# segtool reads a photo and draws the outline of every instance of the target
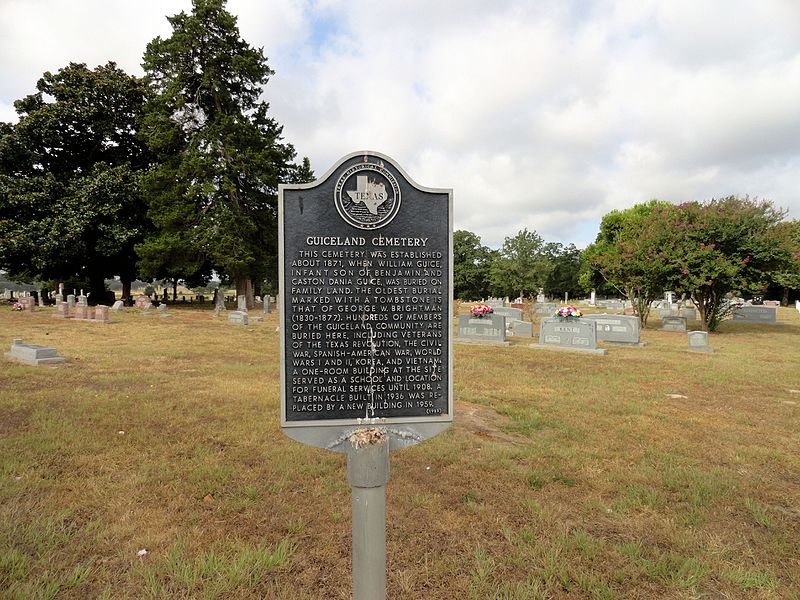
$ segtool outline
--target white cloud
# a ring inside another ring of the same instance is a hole
[[[454,188],[456,228],[469,228],[495,247],[524,227],[536,230],[547,239],[584,244],[592,239],[602,214],[656,197],[676,201],[737,193],[769,198],[800,219],[800,102],[800,4],[786,0],[727,0],[697,1],[619,0],[615,2],[547,0],[537,3],[409,0],[402,5],[364,0],[302,0],[264,3],[253,0],[229,0],[245,40],[263,49],[276,73],[265,91],[275,117],[285,125],[285,136],[321,175],[341,156],[357,149],[374,149],[394,157],[419,184]],[[71,60],[97,64],[114,59],[125,69],[136,73],[145,44],[155,36],[170,33],[165,17],[190,7],[189,0],[124,2],[120,0],[4,0],[0,10],[0,118],[7,114],[13,100],[29,92],[43,70],[59,68]]]

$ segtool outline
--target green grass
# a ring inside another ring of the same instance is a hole
[[[800,395],[789,391],[800,389],[800,315],[781,308],[782,327],[724,324],[712,338],[713,355],[689,354],[685,336],[656,331],[657,321],[642,333],[646,348],[611,347],[606,357],[554,355],[528,349],[518,338],[507,348],[455,346],[456,422],[450,430],[420,445],[393,454],[387,497],[388,597],[432,599],[655,598],[792,598],[800,588],[800,526],[796,498],[800,496]],[[279,600],[346,599],[350,597],[350,496],[344,456],[295,443],[280,433],[277,316],[242,329],[210,316],[210,308],[176,306],[170,320],[145,319],[132,311],[113,316],[114,324],[101,326],[52,319],[46,311],[23,315],[0,309],[0,342],[10,345],[12,338],[55,347],[69,362],[51,369],[0,363],[0,599],[59,598],[267,598]]]

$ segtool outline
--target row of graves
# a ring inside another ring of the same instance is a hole
[[[602,300],[594,304],[597,308],[624,313],[585,314],[573,306],[560,306],[547,302],[535,303],[533,314],[540,317],[538,341],[529,347],[590,353],[603,355],[608,352],[597,343],[627,346],[646,346],[640,338],[640,322],[629,303],[621,300]],[[502,299],[491,298],[476,305],[465,315],[459,316],[456,342],[498,345],[510,345],[509,338],[533,338],[533,323],[524,321],[522,305],[505,306]],[[661,331],[686,333],[689,351],[709,353],[713,351],[706,331],[690,330],[690,325],[698,320],[698,310],[684,301],[675,301],[669,292],[663,300],[654,302],[651,308],[658,311],[661,321]],[[780,324],[777,320],[778,302],[765,301],[763,305],[752,305],[734,297],[729,318],[737,322]],[[795,305],[800,312],[800,300]]]

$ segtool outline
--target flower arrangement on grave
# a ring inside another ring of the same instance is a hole
[[[17,311],[21,311],[23,310],[23,306],[21,303],[17,302],[12,305],[12,310]]]
[[[562,306],[555,311],[554,316],[560,319],[565,320],[576,320],[583,316],[582,312],[574,306]]]
[[[492,307],[487,304],[479,303],[474,306],[469,312],[476,318],[482,318],[485,316],[491,315],[494,311]]]

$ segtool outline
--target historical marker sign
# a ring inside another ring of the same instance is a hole
[[[281,426],[294,438],[292,428],[348,426],[374,420],[390,424],[450,423],[453,417],[451,340],[452,302],[452,190],[424,188],[414,183],[391,158],[372,152],[359,152],[344,157],[325,175],[311,184],[281,186],[279,193],[279,262],[281,289]]]

